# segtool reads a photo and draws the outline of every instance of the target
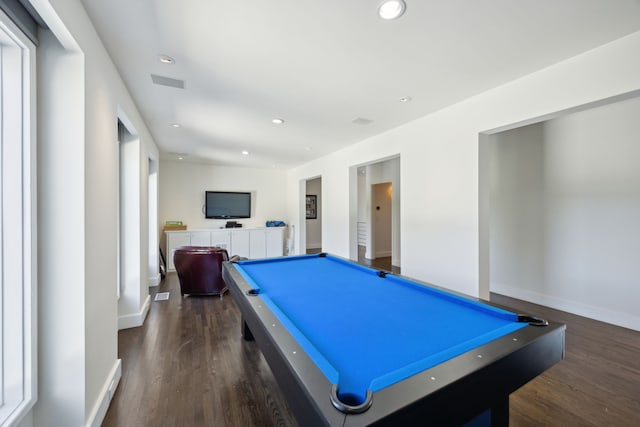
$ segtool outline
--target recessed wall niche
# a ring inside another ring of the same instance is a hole
[[[636,307],[640,299],[640,261],[640,120],[640,98],[633,98],[554,118],[550,120],[490,135],[481,146],[487,167],[481,169],[488,190],[481,195],[488,208],[488,258],[488,278],[491,291],[549,306],[640,331],[640,320]]]

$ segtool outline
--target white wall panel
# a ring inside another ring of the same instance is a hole
[[[267,220],[282,220],[287,222],[286,199],[286,174],[282,170],[269,169],[235,168],[188,162],[162,160],[160,166],[159,223],[163,224],[169,220],[180,220],[191,229],[217,229],[225,226],[226,220],[205,219],[203,211],[205,191],[209,190],[220,191],[248,191],[252,193],[252,218],[234,220],[246,227],[264,227]]]

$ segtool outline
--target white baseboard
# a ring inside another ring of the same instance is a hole
[[[159,272],[157,275],[152,277],[150,275],[149,280],[149,287],[153,287],[158,286],[161,282],[161,276]]]
[[[122,372],[122,368],[121,359],[117,359],[101,390],[100,396],[89,416],[86,423],[86,427],[100,427],[104,419],[113,396],[121,378]]]
[[[521,289],[502,284],[491,283],[491,292],[492,292],[541,305],[604,322],[638,331],[640,331],[640,316],[627,313],[622,313],[605,308],[597,307],[568,300],[544,294],[529,290]]]
[[[377,258],[387,257],[391,257],[392,256],[392,252],[390,251],[376,251],[375,256]]]
[[[142,326],[147,315],[150,307],[150,303],[151,299],[150,295],[148,295],[142,307],[140,312],[135,314],[120,316],[118,318],[118,330],[126,329],[136,327]]]

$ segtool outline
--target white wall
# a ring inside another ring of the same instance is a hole
[[[149,158],[148,169],[149,173],[148,180],[148,226],[149,249],[148,254],[149,282],[149,286],[158,286],[161,281],[161,277],[159,269],[159,247],[158,214],[158,159]]]
[[[490,265],[491,291],[497,291],[496,284],[510,285],[516,283],[523,288],[534,289],[544,286],[545,218],[544,131],[543,122],[496,134],[491,136],[490,200],[491,212],[490,235]]]
[[[357,219],[359,222],[363,222],[368,225],[370,218],[370,208],[369,200],[367,196],[368,192],[369,184],[368,185],[367,167],[359,167],[357,175]]]
[[[227,220],[205,219],[203,211],[205,190],[230,191],[252,191],[252,218],[236,220],[245,227],[264,227],[267,220],[282,220],[288,223],[286,207],[285,172],[275,169],[236,168],[181,161],[164,161],[160,161],[159,185],[159,221],[161,226],[168,220],[179,220],[186,224],[189,229],[208,229],[224,227]]]
[[[306,249],[317,249],[322,248],[322,181],[320,177],[306,181],[306,195],[317,195],[317,219],[306,219]]]
[[[35,426],[45,425],[47,419],[52,419],[54,425],[83,425],[85,416],[87,369],[85,325],[86,275],[85,244],[86,236],[84,160],[85,156],[84,135],[84,111],[83,57],[81,53],[71,53],[64,49],[50,33],[42,32],[38,52],[38,221],[39,280],[38,333],[38,400],[33,410]],[[105,334],[102,349],[115,361],[115,329]],[[43,85],[42,73],[47,73],[49,84]],[[64,83],[66,79],[77,83],[72,87]],[[105,321],[115,321],[115,316],[108,316]],[[55,100],[65,98],[64,106]],[[70,224],[63,228],[59,224]],[[52,111],[58,107],[57,114]]]
[[[640,330],[640,316],[636,313],[640,294],[637,279],[640,275],[640,170],[636,164],[640,154],[639,134],[640,97],[568,115],[530,127],[536,130],[525,135],[521,129],[494,135],[495,148],[492,160],[500,174],[494,177],[491,230],[491,284],[492,290],[634,329]]]
[[[347,192],[333,189],[348,189],[355,193],[358,186],[349,182],[349,167],[370,163],[376,159],[399,155],[402,160],[401,175],[401,245],[403,274],[447,287],[470,295],[488,297],[488,286],[480,290],[480,222],[488,220],[479,216],[479,137],[481,133],[532,121],[548,115],[640,89],[640,32],[634,34],[479,95],[289,171],[287,185],[289,218],[298,222],[300,208],[298,184],[301,179],[322,175],[325,188],[323,250],[347,257],[353,252],[349,242],[356,224],[350,224],[350,200]]]
[[[547,238],[545,257],[546,266],[545,293],[552,298],[557,298],[563,307],[640,331],[640,315],[637,307],[640,302],[640,288],[637,281],[640,276],[640,170],[637,163],[640,158],[640,97],[551,121],[545,125],[545,176],[547,180],[546,203],[547,235],[553,236],[553,241]]]
[[[125,329],[142,325],[146,316],[150,302],[150,296],[147,288],[139,285],[143,282],[141,266],[143,261],[141,257],[142,253],[143,230],[141,228],[141,216],[148,214],[141,202],[141,176],[140,172],[141,158],[140,140],[138,136],[125,131],[119,142],[119,179],[120,251],[120,296],[118,300],[118,329]],[[157,229],[157,224],[153,224],[153,229]],[[148,258],[144,260],[148,263]]]
[[[116,70],[94,30],[80,2],[76,0],[33,0],[33,4],[50,29],[41,31],[41,44],[38,50],[38,186],[39,246],[38,401],[21,425],[61,426],[100,425],[109,399],[109,387],[119,376],[120,362],[117,358],[116,242],[117,230],[117,110],[124,111],[140,134],[142,156],[145,165],[149,156],[157,157],[157,149]],[[139,284],[141,293],[147,290],[147,266],[141,265],[144,281]],[[147,260],[147,238],[141,244],[142,259]],[[141,194],[147,195],[145,176],[141,181]],[[145,219],[141,218],[142,230],[149,229]],[[141,164],[140,172],[147,176],[146,166]],[[146,205],[146,195],[139,202]]]

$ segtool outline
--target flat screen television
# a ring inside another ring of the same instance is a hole
[[[248,192],[205,191],[205,218],[218,219],[250,218],[251,214],[251,192]]]

